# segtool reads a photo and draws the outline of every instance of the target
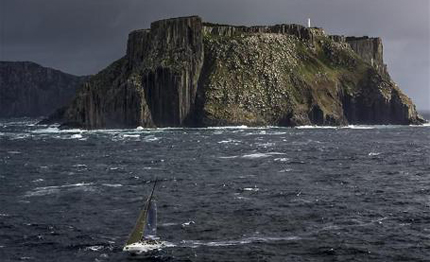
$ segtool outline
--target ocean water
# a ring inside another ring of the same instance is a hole
[[[37,126],[35,119],[0,120],[0,261],[304,261],[430,261],[430,126],[353,126],[342,128],[319,128],[313,127],[291,128],[257,128],[237,127],[194,129],[141,129],[86,131],[77,129],[62,131],[55,127]],[[155,195],[158,203],[159,237],[170,245],[161,251],[135,256],[122,252],[122,248],[149,193],[155,177],[159,180]]]

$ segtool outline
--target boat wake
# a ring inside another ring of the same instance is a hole
[[[213,247],[219,247],[234,246],[250,244],[257,243],[269,243],[276,242],[295,241],[301,238],[296,236],[292,236],[290,237],[251,237],[245,238],[238,240],[233,240],[211,241],[189,240],[184,240],[174,246],[180,247],[191,248],[196,248],[204,246]]]
[[[139,254],[162,250],[165,248],[189,248],[212,247],[223,247],[245,245],[249,244],[262,243],[270,243],[292,241],[300,240],[302,238],[295,236],[289,237],[250,237],[237,240],[225,240],[213,241],[191,240],[183,240],[177,243],[170,242],[166,241],[161,241],[156,244],[151,244],[137,243],[129,250],[124,250],[133,253]]]

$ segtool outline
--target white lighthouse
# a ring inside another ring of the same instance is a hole
[[[311,26],[311,20],[312,19],[308,18],[308,28],[312,27]]]

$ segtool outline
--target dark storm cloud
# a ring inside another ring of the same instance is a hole
[[[412,97],[420,109],[430,109],[429,77],[430,41],[429,0],[263,0],[220,0],[216,1],[198,0],[38,0],[0,0],[0,21],[1,25],[0,44],[0,60],[28,60],[76,74],[86,74],[95,73],[124,54],[128,32],[134,29],[148,28],[152,21],[165,18],[198,14],[206,21],[247,25],[258,24],[293,23],[304,24],[308,17],[312,18],[313,24],[323,28],[329,33],[333,34],[378,36],[384,38],[385,60],[393,77],[407,94]]]

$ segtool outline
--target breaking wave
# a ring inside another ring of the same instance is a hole
[[[26,197],[43,196],[47,195],[56,194],[62,191],[63,190],[71,190],[90,191],[94,191],[93,184],[94,183],[77,183],[75,184],[68,184],[57,186],[36,187],[36,188],[32,190],[27,192],[24,196]]]

